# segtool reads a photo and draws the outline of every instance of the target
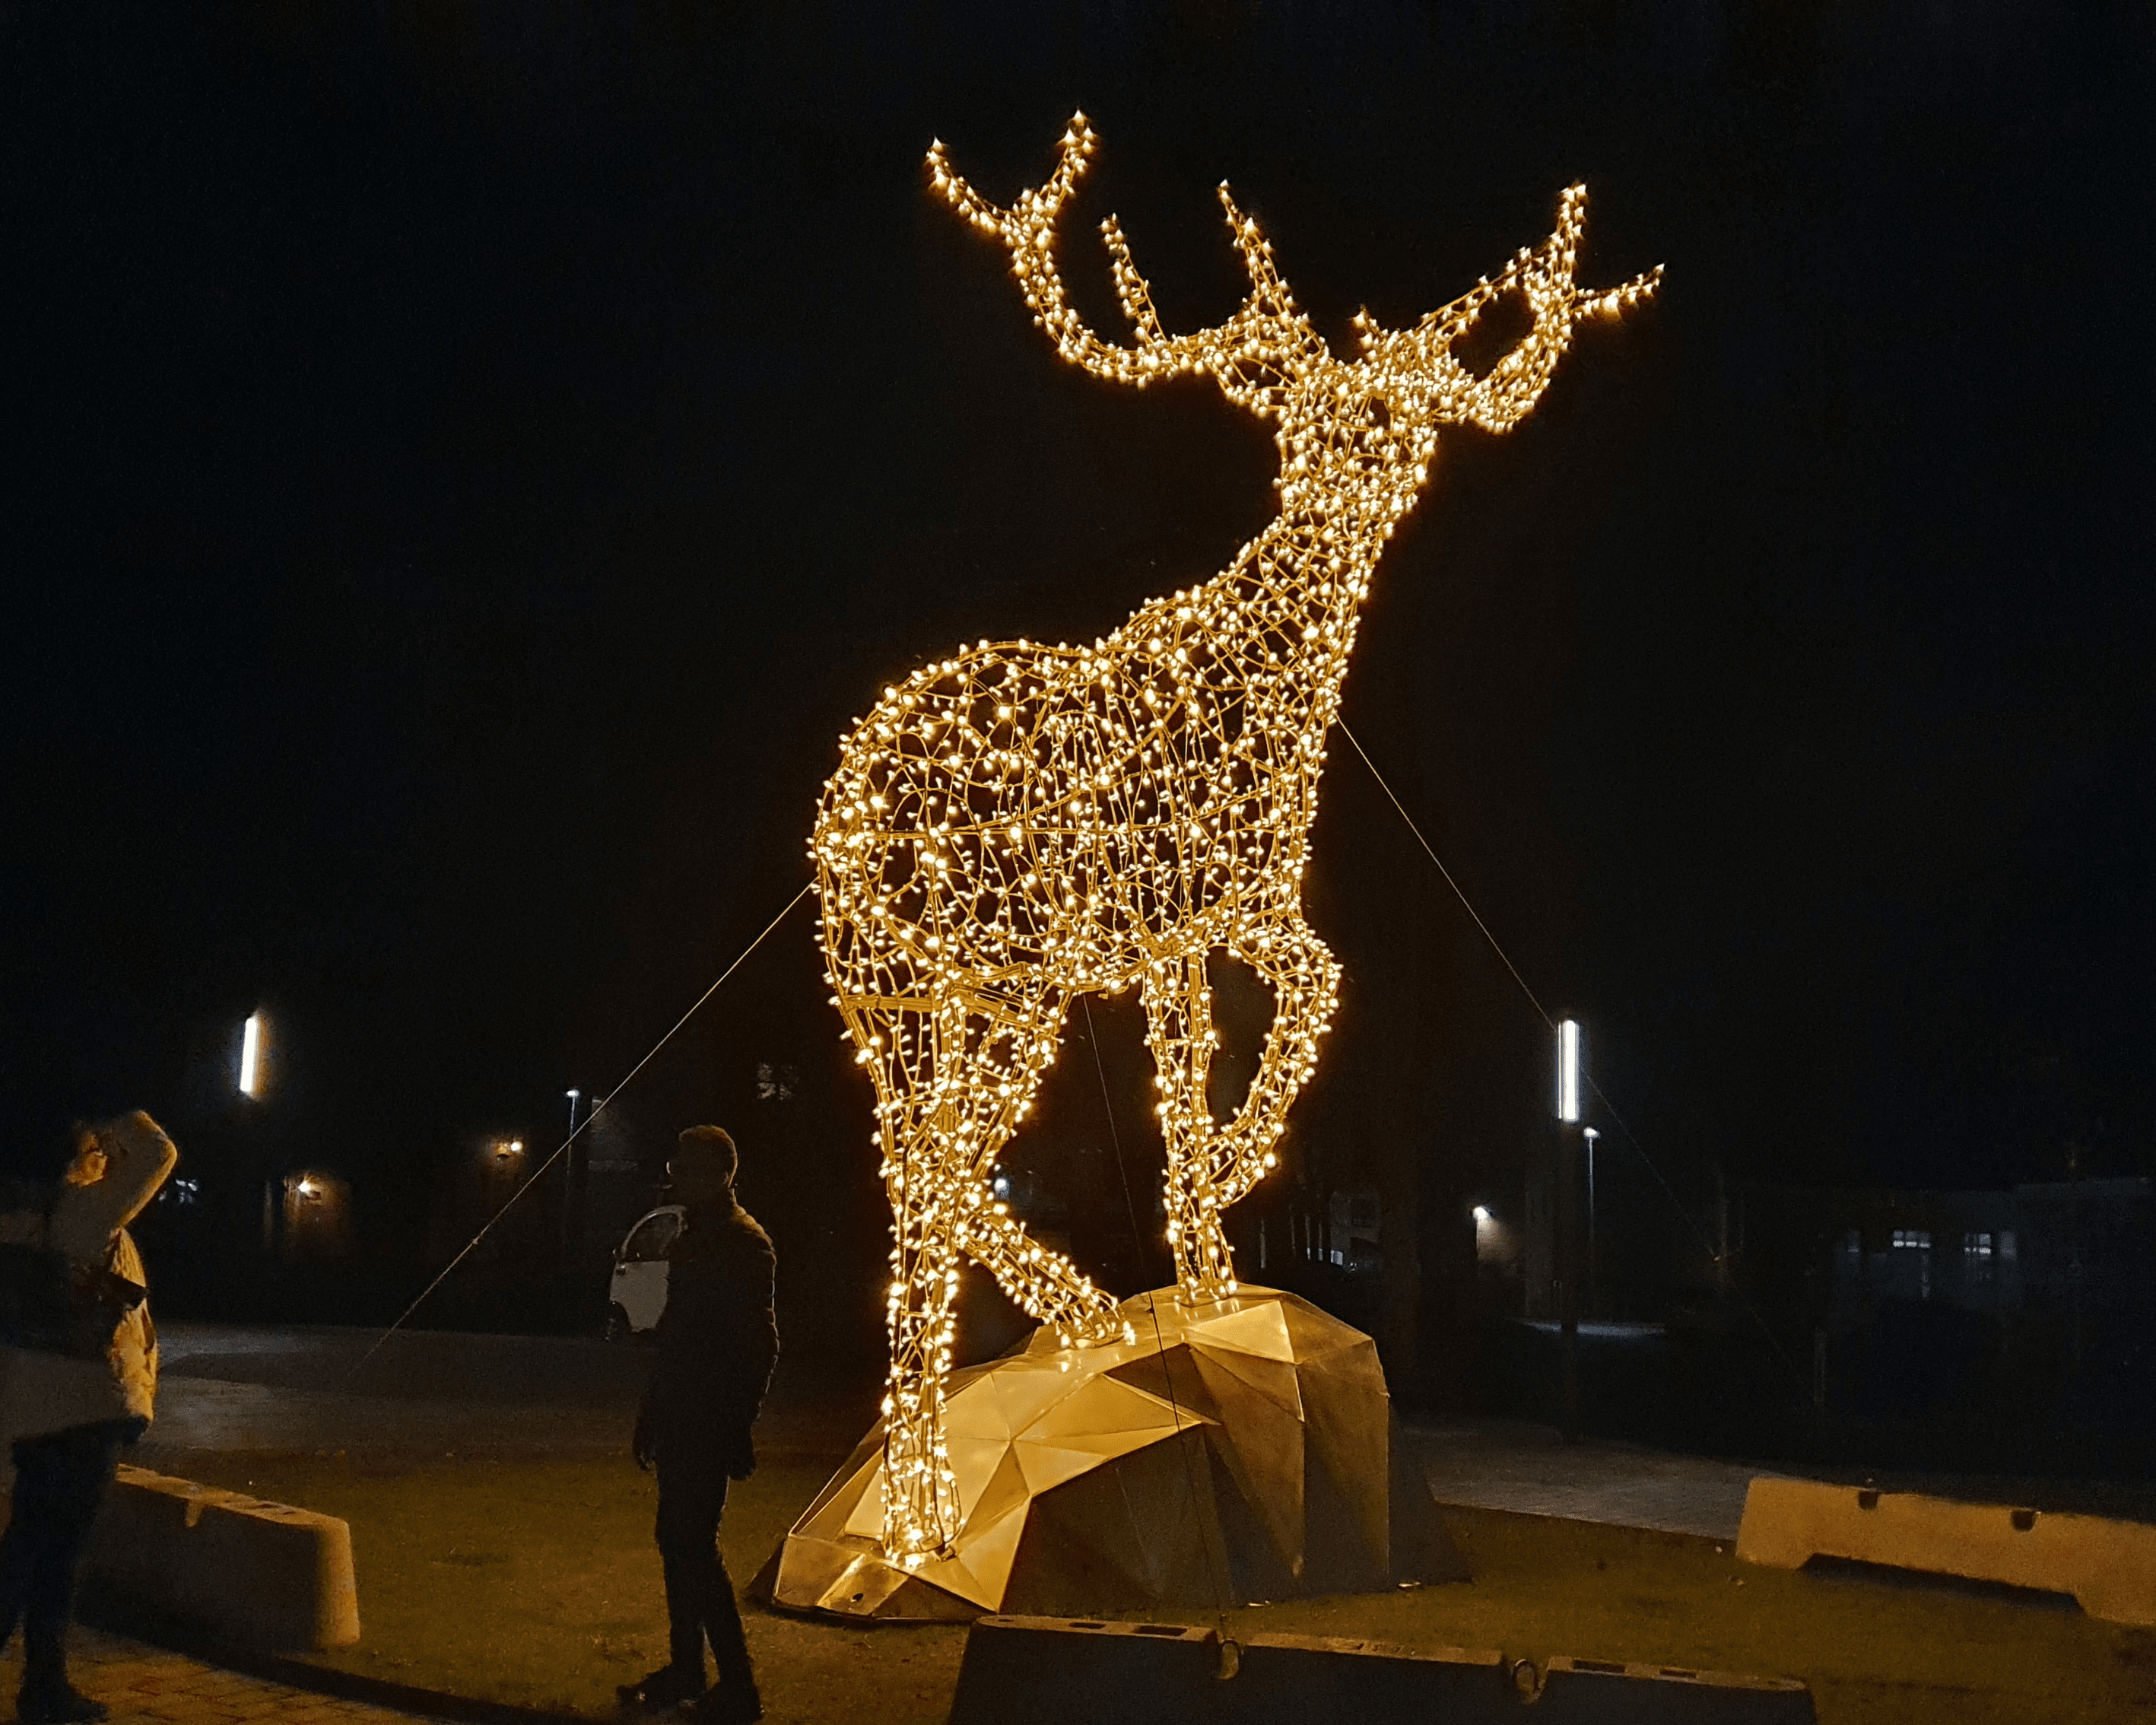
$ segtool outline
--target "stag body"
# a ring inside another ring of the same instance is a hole
[[[1335,1002],[1339,966],[1301,916],[1301,883],[1325,751],[1369,577],[1387,539],[1418,498],[1443,423],[1509,428],[1538,398],[1578,318],[1651,292],[1655,277],[1587,295],[1571,279],[1584,195],[1568,189],[1550,239],[1410,331],[1387,331],[1359,316],[1360,357],[1337,360],[1296,307],[1257,228],[1220,195],[1253,286],[1239,313],[1214,331],[1166,337],[1114,218],[1102,224],[1133,347],[1103,344],[1068,307],[1050,250],[1054,223],[1094,144],[1082,115],[1065,134],[1057,173],[1006,211],[987,203],[931,151],[933,182],[962,213],[1004,239],[1028,302],[1064,356],[1098,376],[1139,383],[1195,370],[1277,428],[1281,513],[1212,581],[1147,604],[1092,648],[988,642],[920,670],[857,725],[825,789],[814,837],[829,974],[849,1033],[875,1083],[882,1170],[895,1218],[885,1480],[885,1548],[902,1562],[944,1547],[957,1523],[939,1420],[959,1255],[983,1265],[1020,1306],[1077,1345],[1119,1333],[1113,1301],[1062,1255],[1038,1245],[994,1199],[987,1176],[1039,1087],[1074,996],[1140,988],[1167,1147],[1167,1224],[1183,1301],[1215,1300],[1235,1286],[1221,1216],[1270,1166],[1288,1106],[1311,1072]],[[1206,1091],[1214,1038],[1206,963],[1215,950],[1246,963],[1270,985],[1276,1009],[1256,1076],[1233,1120],[1216,1122]],[[1483,377],[1471,376],[1449,351],[1491,300],[1518,292],[1534,318],[1529,335]]]

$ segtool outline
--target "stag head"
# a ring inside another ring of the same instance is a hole
[[[1027,305],[1065,358],[1096,377],[1140,386],[1189,372],[1210,375],[1230,401],[1279,424],[1286,492],[1298,474],[1350,451],[1426,465],[1438,425],[1470,422],[1495,433],[1507,430],[1534,406],[1581,318],[1614,313],[1653,293],[1662,278],[1661,266],[1611,290],[1581,290],[1573,276],[1587,205],[1584,187],[1575,184],[1562,193],[1557,228],[1540,246],[1520,251],[1504,270],[1405,331],[1386,331],[1363,311],[1354,320],[1362,353],[1352,362],[1337,359],[1298,309],[1257,223],[1239,210],[1224,182],[1218,190],[1231,236],[1252,284],[1242,306],[1222,324],[1186,335],[1166,336],[1119,223],[1112,214],[1101,223],[1118,298],[1135,336],[1129,347],[1103,341],[1069,305],[1053,252],[1058,218],[1096,146],[1096,136],[1083,113],[1074,116],[1060,141],[1057,168],[1046,182],[1002,208],[983,198],[952,169],[940,140],[927,152],[932,183],[962,215],[1004,244]],[[1515,292],[1532,318],[1528,332],[1480,377],[1455,359],[1452,350],[1497,300]],[[1383,428],[1383,436],[1340,438],[1348,426]]]

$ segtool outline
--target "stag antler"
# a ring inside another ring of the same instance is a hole
[[[927,159],[934,185],[963,217],[1003,239],[1035,323],[1049,331],[1061,357],[1100,377],[1139,385],[1191,371],[1212,372],[1235,399],[1248,388],[1239,374],[1242,367],[1277,365],[1307,351],[1317,339],[1296,310],[1258,226],[1237,208],[1224,182],[1219,193],[1233,238],[1253,284],[1250,293],[1231,319],[1210,329],[1172,337],[1164,335],[1145,279],[1136,268],[1120,224],[1112,214],[1101,223],[1119,302],[1136,335],[1134,346],[1124,348],[1101,341],[1068,303],[1052,249],[1061,208],[1086,171],[1097,138],[1083,113],[1075,114],[1060,142],[1058,167],[1042,187],[1020,194],[1009,210],[987,201],[951,168],[941,140],[932,143]]]
[[[1483,279],[1467,294],[1422,318],[1411,331],[1387,332],[1363,311],[1353,320],[1366,355],[1373,362],[1410,356],[1449,385],[1446,418],[1471,421],[1492,432],[1507,431],[1535,406],[1568,343],[1574,325],[1584,317],[1617,312],[1655,293],[1664,275],[1661,264],[1614,289],[1578,290],[1573,278],[1578,245],[1584,232],[1587,198],[1584,185],[1573,184],[1562,193],[1557,226],[1539,247],[1522,249],[1496,277]],[[1450,351],[1498,296],[1516,289],[1527,302],[1533,321],[1528,333],[1484,376],[1475,379],[1451,358]]]

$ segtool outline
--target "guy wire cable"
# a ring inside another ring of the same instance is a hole
[[[1335,721],[1477,927],[1550,1031],[1555,1034],[1557,1025],[1440,859],[1343,718]],[[1713,1264],[1721,1265],[1712,1240],[1700,1226],[1590,1071],[1586,1076],[1589,1086],[1667,1198]],[[1758,1311],[1732,1279],[1731,1291],[1757,1326],[1772,1349],[1801,1387],[1807,1381]]]
[[[528,1190],[531,1189],[675,1035],[814,887],[813,880],[804,886],[733,960],[705,992],[603,1098],[597,1099],[585,1119],[526,1179],[411,1304],[375,1341],[343,1382],[347,1389],[393,1334],[400,1328]]]
[[[1224,1649],[1231,1645],[1227,1631],[1224,1598],[1219,1578],[1214,1572],[1212,1553],[1205,1537],[1204,1516],[1199,1512],[1197,1486],[1188,1446],[1183,1443],[1183,1420],[1168,1363],[1157,1310],[1157,1297],[1148,1297],[1147,1312],[1154,1330],[1157,1352],[1162,1358],[1163,1378],[1176,1426],[1177,1443],[1181,1449],[1189,1502],[1201,1548],[1204,1551],[1209,1585],[1214,1595],[1218,1633]],[[1135,1247],[1142,1256],[1144,1246],[1122,1151],[1113,1106],[1090,1009],[1090,995],[1079,996],[1086,1022],[1087,1036],[1102,1091],[1104,1105]],[[1221,1571],[1227,1569],[1224,1549],[1221,1555]],[[1197,1422],[1194,1416],[1191,1430],[1196,1430]]]

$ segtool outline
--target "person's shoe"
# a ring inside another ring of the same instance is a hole
[[[689,1672],[670,1665],[654,1671],[634,1683],[618,1686],[616,1693],[623,1706],[650,1713],[664,1712],[706,1693],[706,1685],[701,1672]]]
[[[75,1689],[64,1677],[54,1681],[26,1682],[18,1695],[18,1717],[22,1725],[93,1725],[109,1717],[107,1705]]]
[[[694,1718],[701,1725],[750,1725],[764,1717],[760,1697],[755,1684],[724,1681],[683,1709],[684,1713]]]

